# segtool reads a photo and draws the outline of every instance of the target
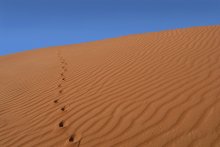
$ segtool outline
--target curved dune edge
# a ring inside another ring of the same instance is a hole
[[[179,147],[193,146],[204,147],[220,147],[220,141],[220,30],[220,26],[211,26],[209,27],[198,27],[153,33],[128,36],[81,44],[41,49],[5,56],[0,61],[0,146],[4,147],[63,146],[88,147],[172,147]]]

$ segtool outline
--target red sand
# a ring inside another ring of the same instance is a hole
[[[64,146],[87,147],[182,147],[190,146],[195,147],[220,147],[220,26],[213,26],[209,27],[199,27],[128,36],[81,44],[41,49],[0,57],[0,147],[44,147]]]

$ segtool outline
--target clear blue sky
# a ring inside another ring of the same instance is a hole
[[[78,43],[102,39],[132,34],[179,28],[195,26],[216,25],[220,25],[220,0],[0,0],[0,55],[8,54],[30,49],[52,46]]]

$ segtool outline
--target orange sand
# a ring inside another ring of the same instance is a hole
[[[0,147],[53,147],[57,146],[94,147],[182,147],[190,146],[195,147],[220,147],[220,26],[211,26],[209,27],[198,27],[153,33],[134,35],[81,44],[48,48],[29,51],[1,57],[0,62]]]

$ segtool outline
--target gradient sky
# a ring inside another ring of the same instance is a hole
[[[171,29],[190,27],[195,26],[216,25],[220,25],[220,0],[0,0],[0,55],[4,55],[31,49],[40,48],[51,46],[70,44],[85,42],[121,36],[125,35],[157,31]]]

